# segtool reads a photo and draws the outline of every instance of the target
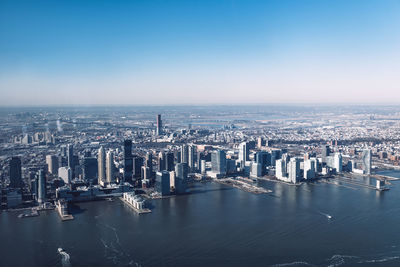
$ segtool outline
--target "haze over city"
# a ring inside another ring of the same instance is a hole
[[[378,1],[309,1],[100,1],[0,1],[0,105],[87,105],[194,104],[314,103],[394,103],[400,100],[400,49],[400,0]]]

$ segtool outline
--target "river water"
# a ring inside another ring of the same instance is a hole
[[[20,219],[17,212],[4,212],[0,214],[0,266],[189,266],[378,266],[400,266],[400,182],[393,181],[389,191],[381,192],[341,182],[337,185],[321,182],[311,183],[296,187],[284,184],[263,181],[259,184],[273,190],[271,194],[257,195],[215,183],[197,183],[191,189],[191,194],[152,201],[152,213],[139,215],[119,200],[90,202],[75,204],[72,209],[75,220],[62,222],[55,211],[44,212],[38,217]],[[400,177],[400,172],[387,171],[383,174]],[[374,181],[360,178],[360,182],[373,184]],[[65,252],[59,253],[58,248],[62,248]]]

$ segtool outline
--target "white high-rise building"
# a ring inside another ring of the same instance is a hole
[[[336,169],[336,173],[341,173],[342,171],[342,157],[341,153],[335,153],[334,158],[334,168]]]
[[[114,182],[114,164],[113,160],[114,156],[112,151],[107,151],[106,156],[106,182],[109,184]]]
[[[105,151],[103,147],[101,146],[98,151],[98,159],[97,157],[98,163],[98,182],[100,185],[104,185],[106,182],[106,176],[105,159]]]
[[[299,159],[294,157],[295,158],[291,158],[288,164],[288,168],[287,166],[288,172],[288,177],[290,182],[293,183],[298,183],[300,180],[300,163]]]
[[[363,167],[364,173],[369,175],[370,173],[371,175],[372,161],[372,153],[370,149],[364,149],[362,153],[362,157]]]
[[[242,142],[239,146],[239,160],[244,167],[245,163],[245,162],[249,160],[249,151],[248,146],[246,142]]]
[[[251,171],[250,176],[255,177],[260,177],[262,176],[261,171],[261,165],[262,164],[258,163],[253,162],[251,166]]]
[[[48,167],[48,172],[52,174],[57,174],[59,164],[58,163],[58,157],[54,155],[47,155],[46,158],[46,163]]]
[[[276,160],[275,164],[276,168],[276,172],[275,176],[280,180],[281,180],[285,179],[287,175],[286,172],[286,166],[285,161],[284,161],[281,159],[277,160]]]
[[[312,179],[316,177],[317,167],[317,158],[311,158],[309,159],[304,161],[304,176],[303,174],[304,179]]]
[[[58,170],[58,176],[63,180],[65,184],[70,184],[72,179],[72,173],[71,168],[67,167],[60,167]]]

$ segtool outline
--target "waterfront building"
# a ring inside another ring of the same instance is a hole
[[[300,182],[300,162],[298,158],[294,157],[290,159],[287,169],[288,169],[288,177],[290,182],[292,183],[296,183]]]
[[[316,177],[317,167],[317,162],[318,162],[316,158],[310,158],[304,161],[304,169],[303,178],[307,180],[308,179],[313,179]]]
[[[104,146],[101,146],[98,151],[98,155],[97,159],[98,163],[98,184],[103,185],[106,183],[106,160],[105,151],[103,147]]]
[[[113,183],[115,182],[114,173],[114,155],[112,151],[107,151],[106,156],[106,183],[109,184]]]
[[[46,201],[46,176],[44,171],[43,170],[39,170],[37,174],[37,200],[40,205]]]
[[[334,156],[334,166],[332,166],[336,169],[336,173],[341,173],[342,171],[342,157],[341,153],[335,153]]]
[[[124,194],[123,192],[123,197],[124,201],[125,201],[136,209],[138,210],[142,210],[146,208],[145,200],[140,196],[139,195],[135,195],[134,192],[125,192]]]
[[[164,170],[165,171],[157,172],[156,175],[156,180],[155,187],[156,191],[160,193],[163,196],[170,195],[170,176],[169,172]]]
[[[21,161],[20,157],[12,157],[9,163],[9,168],[10,182],[9,187],[12,188],[21,188],[25,185],[24,184],[22,180]]]
[[[372,161],[372,153],[370,149],[364,149],[362,153],[362,160],[364,173],[369,175],[370,173],[371,175]]]
[[[250,175],[252,177],[261,177],[262,175],[262,170],[261,172],[262,165],[259,163],[253,162],[251,166],[251,170]]]
[[[175,165],[175,191],[177,194],[181,194],[186,193],[187,181],[188,167],[186,163],[179,163]]]
[[[283,159],[279,159],[275,161],[275,177],[276,175],[277,179],[282,180],[286,178],[287,176],[286,169],[286,165],[284,160]]]
[[[212,152],[211,157],[212,172],[218,176],[220,176],[221,177],[226,175],[226,154],[224,151],[220,150],[217,150]]]

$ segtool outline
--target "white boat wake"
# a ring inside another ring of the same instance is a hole
[[[71,266],[70,259],[70,255],[61,248],[58,248],[58,252],[62,257],[61,262],[63,267],[69,267]]]
[[[319,212],[320,214],[324,216],[328,219],[331,219],[334,218],[330,215],[325,213]]]

